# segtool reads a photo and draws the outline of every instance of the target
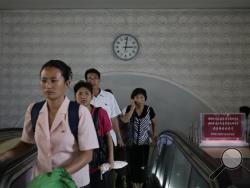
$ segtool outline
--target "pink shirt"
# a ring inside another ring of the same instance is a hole
[[[35,131],[35,135],[32,129],[31,120],[31,109],[34,104],[30,104],[26,112],[23,131],[21,139],[24,142],[34,144],[36,143],[38,151],[37,162],[34,174],[35,176],[44,172],[50,172],[55,167],[59,167],[63,165],[67,165],[71,161],[73,157],[78,155],[79,150],[83,151],[98,148],[98,142],[95,129],[93,123],[91,115],[88,109],[82,105],[80,105],[79,112],[78,139],[78,143],[75,139],[70,129],[68,121],[68,112],[69,100],[66,96],[65,99],[58,111],[52,125],[49,130],[48,116],[47,101],[43,106],[39,114],[37,121]],[[80,170],[72,175],[72,176],[78,187],[84,186],[89,184],[89,166],[87,165]]]

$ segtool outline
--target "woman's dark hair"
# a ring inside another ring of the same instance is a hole
[[[91,92],[92,95],[93,93],[93,88],[91,84],[82,80],[78,81],[74,86],[74,93],[76,94],[79,89],[83,87],[87,89]]]
[[[85,80],[87,80],[87,75],[91,73],[97,74],[98,78],[100,79],[101,76],[99,71],[98,70],[94,68],[89,68],[91,69],[86,70],[85,75]]]
[[[65,81],[71,80],[73,75],[72,72],[71,68],[64,62],[60,60],[49,60],[48,62],[43,65],[40,71],[40,75],[44,68],[49,67],[54,67],[58,69],[62,72],[62,76],[64,77]]]
[[[145,102],[147,99],[147,94],[145,89],[141,88],[135,88],[131,94],[131,99],[134,99],[134,97],[140,94],[144,96],[145,98]]]

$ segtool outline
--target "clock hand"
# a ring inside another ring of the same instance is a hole
[[[124,48],[125,48],[125,52],[127,48],[128,39],[128,35],[125,40],[126,40]]]

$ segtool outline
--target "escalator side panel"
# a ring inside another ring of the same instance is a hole
[[[31,181],[32,180],[32,176],[33,168],[31,168],[29,169],[23,173],[14,180],[13,179],[11,186],[10,184],[10,188],[14,188],[27,187],[27,186]]]
[[[188,187],[189,178],[191,170],[191,165],[179,150],[175,150],[175,157],[173,161],[173,168],[170,179],[169,186],[166,187],[182,188],[187,187]]]
[[[37,154],[36,152],[36,148],[35,146],[31,148],[31,150],[26,153],[22,153],[20,156],[16,156],[9,160],[3,161],[0,162],[0,188],[24,188],[30,182],[31,178],[32,171],[36,158]],[[1,129],[0,132],[0,153],[4,152],[16,145],[19,142],[22,130],[23,129],[19,129],[13,128],[15,129]]]

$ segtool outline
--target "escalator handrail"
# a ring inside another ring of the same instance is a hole
[[[188,140],[185,135],[181,132],[171,130],[167,130],[163,132],[158,136],[165,135],[163,134],[171,135],[172,138],[174,138],[175,142],[178,138],[179,142],[177,143],[181,143],[182,147],[184,145],[189,148],[192,152],[193,153],[195,153],[198,157],[202,159],[202,161],[206,162],[206,166],[213,171],[214,170],[218,167],[219,163],[213,160],[213,158],[207,154],[207,153],[202,150],[196,145],[195,145]]]
[[[23,128],[2,128],[1,127],[0,132],[17,132],[18,130],[18,132],[23,130]]]
[[[0,129],[0,136],[1,134],[0,141],[2,141],[7,140],[14,137],[20,137],[22,133],[22,128],[3,128],[5,129]]]

